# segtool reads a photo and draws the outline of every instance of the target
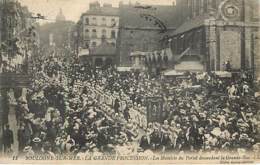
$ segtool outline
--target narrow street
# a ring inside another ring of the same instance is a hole
[[[108,154],[112,155],[131,156],[149,155],[184,154],[212,154],[228,152],[237,155],[243,153],[260,152],[260,127],[259,123],[260,97],[260,52],[258,48],[260,44],[260,29],[259,0],[168,0],[161,1],[149,0],[134,3],[117,0],[106,2],[99,0],[37,0],[37,4],[29,0],[0,0],[0,118],[0,140],[1,149],[0,157],[4,156],[13,160],[16,156],[33,159],[39,156],[48,158],[56,157],[86,155],[101,157]]]

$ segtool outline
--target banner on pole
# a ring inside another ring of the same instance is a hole
[[[161,123],[163,120],[162,111],[163,113],[163,98],[161,97],[148,97],[147,100],[147,107],[146,105],[147,111],[147,123],[156,122],[157,122]]]

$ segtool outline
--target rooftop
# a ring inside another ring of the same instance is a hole
[[[176,35],[181,34],[195,28],[197,28],[204,25],[205,20],[209,19],[211,17],[207,14],[203,14],[205,15],[201,15],[191,19],[188,21],[186,21],[173,32],[169,35],[173,36]]]
[[[176,27],[176,23],[174,15],[176,14],[175,6],[157,5],[146,6],[142,6],[128,5],[123,4],[119,6],[119,11],[121,18],[121,26],[127,27],[154,28],[159,28],[157,24],[156,26],[154,21],[150,21],[149,18],[143,17],[140,16],[146,14],[152,16],[158,19],[168,28],[174,28]]]
[[[92,15],[109,16],[119,16],[119,8],[114,7],[113,8],[111,4],[105,3],[102,7],[99,2],[93,2],[95,3],[91,3],[88,11],[82,14],[85,15]]]

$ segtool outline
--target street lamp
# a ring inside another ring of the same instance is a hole
[[[79,43],[78,32],[76,31],[74,32],[75,46],[75,51],[77,58],[78,56],[79,52],[78,48],[79,50]]]

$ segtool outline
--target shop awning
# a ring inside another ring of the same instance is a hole
[[[214,71],[214,73],[218,76],[222,78],[231,78],[232,77],[232,73],[231,72],[223,71]]]
[[[132,68],[130,67],[117,67],[117,71],[120,72],[130,72]]]
[[[89,49],[81,49],[79,53],[79,56],[89,55]]]
[[[144,56],[149,52],[134,51],[136,52],[131,52],[130,56]]]
[[[182,72],[178,72],[175,70],[171,70],[164,72],[164,76],[182,76],[185,74]]]

